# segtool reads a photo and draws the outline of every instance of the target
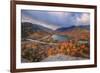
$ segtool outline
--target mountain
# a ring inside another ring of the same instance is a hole
[[[65,27],[59,28],[55,30],[59,32],[70,31],[74,29],[77,28],[83,29],[90,30],[90,25],[85,25],[83,26],[82,24],[81,26],[77,26]]]
[[[42,26],[41,25],[33,24],[29,22],[23,22],[22,21],[21,26],[22,37],[27,37],[29,33],[34,32],[43,32],[52,33],[54,31],[50,29]]]
[[[48,32],[52,32],[54,31],[50,29],[40,25],[35,24],[28,22],[22,22],[22,25],[27,26],[31,26],[34,33],[34,31],[43,31]]]
[[[31,23],[21,23],[21,36],[22,38],[26,38],[29,34],[28,35],[29,31],[31,34],[32,30],[33,32],[32,25]]]

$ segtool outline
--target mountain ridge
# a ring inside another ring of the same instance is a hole
[[[42,31],[49,32],[50,33],[54,31],[50,29],[40,25],[35,24],[28,22],[23,22],[21,23],[25,26],[26,24],[26,26],[31,25],[32,27],[32,31],[34,32],[38,31]]]
[[[75,28],[78,28],[90,30],[90,25],[79,25],[81,26],[76,26],[66,27],[62,27],[55,30],[61,32],[66,31],[70,31]]]

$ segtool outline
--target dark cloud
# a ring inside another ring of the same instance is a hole
[[[75,25],[89,25],[90,21],[90,20],[89,16],[90,17],[89,13],[81,12],[63,12],[57,11],[59,12],[51,11],[46,11],[32,10],[22,10],[21,13],[23,15],[24,19],[26,15],[27,17],[26,18],[29,17],[30,17],[30,19],[40,20],[40,21],[49,23],[49,26],[51,24],[52,26],[52,24],[56,26],[63,27],[69,27]]]

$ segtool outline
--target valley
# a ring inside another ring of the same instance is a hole
[[[22,29],[21,50],[21,55],[22,59],[21,61],[22,63],[29,62],[43,62],[47,61],[45,62],[51,61],[52,57],[54,62],[55,61],[57,60],[55,60],[54,60],[54,55],[55,57],[55,59],[57,58],[58,59],[57,57],[60,56],[62,57],[63,55],[65,61],[70,60],[79,60],[90,59],[90,32],[89,28],[86,28],[90,26],[86,26],[82,27],[84,26],[78,27],[60,28],[56,30],[52,30],[38,25],[38,26],[34,24],[30,23],[22,23]],[[60,60],[62,61],[61,58]],[[49,59],[47,59],[49,58],[51,58]]]

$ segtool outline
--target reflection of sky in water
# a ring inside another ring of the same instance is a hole
[[[90,21],[90,14],[88,13],[83,12],[85,13],[82,12],[62,12],[48,11],[43,11],[29,10],[22,10],[21,12],[22,18],[22,22],[28,22],[26,21],[37,24],[50,28],[54,30],[60,27],[69,27],[74,25],[78,26],[79,25],[89,25]]]

